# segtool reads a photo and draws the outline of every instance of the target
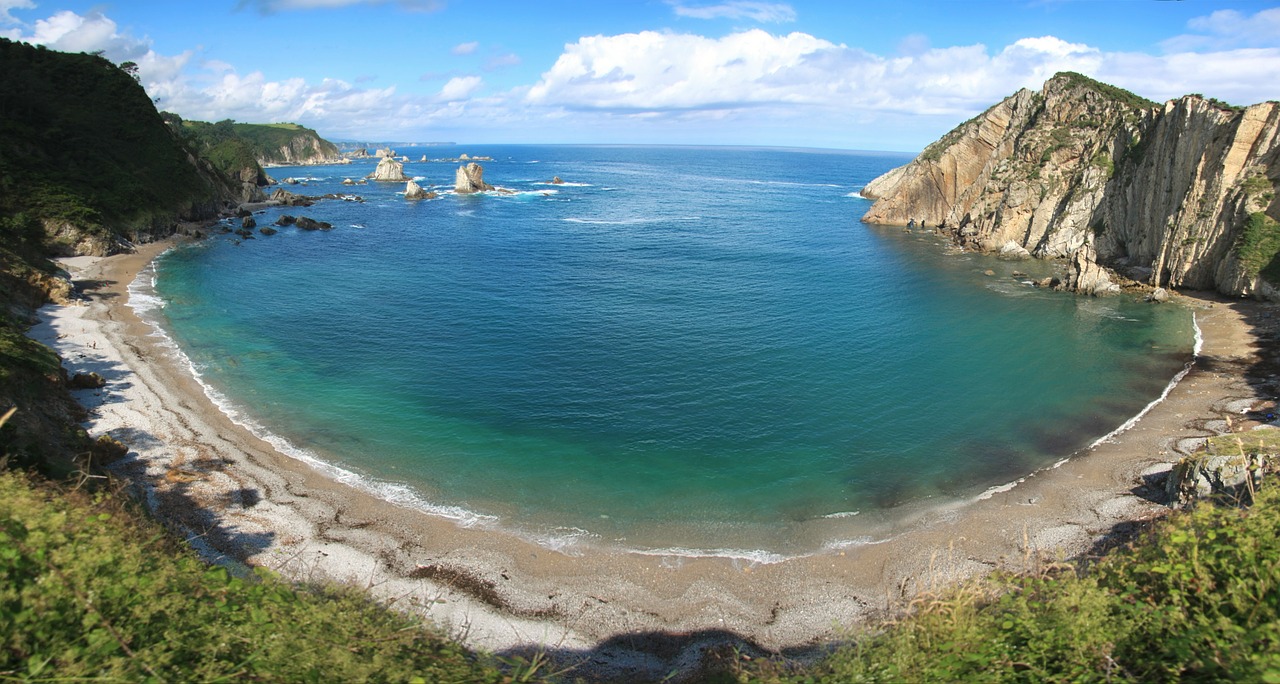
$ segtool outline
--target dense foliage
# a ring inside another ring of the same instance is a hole
[[[33,218],[65,220],[87,231],[109,236],[127,233],[131,226],[149,224],[154,216],[182,214],[217,194],[212,181],[198,173],[181,141],[164,126],[150,99],[131,73],[96,55],[62,53],[0,38],[0,217],[9,222],[20,211]],[[6,242],[13,229],[0,224],[6,231]]]
[[[739,681],[786,682],[1083,682],[1126,681],[1149,682],[1210,681],[1280,682],[1280,483],[1272,483],[1259,493],[1251,509],[1203,504],[1193,512],[1175,515],[1130,547],[1114,552],[1085,573],[1067,567],[1035,575],[992,577],[977,585],[917,601],[912,616],[833,654],[816,667],[798,672],[768,666],[739,673]]]
[[[291,148],[298,154],[328,158],[336,158],[341,156],[336,146],[320,137],[314,130],[292,123],[270,124],[255,124],[237,123],[229,119],[213,123],[183,120],[175,114],[164,112],[161,116],[220,170],[229,175],[241,175],[244,169],[256,169],[259,163],[284,163],[291,161],[282,156],[281,150]]]
[[[1274,285],[1280,285],[1280,224],[1265,213],[1260,211],[1250,214],[1236,247],[1236,252],[1241,264],[1250,276],[1259,275]]]

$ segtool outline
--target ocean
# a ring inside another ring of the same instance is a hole
[[[441,195],[434,200],[406,201],[403,183],[341,184],[372,172],[375,162],[268,170],[296,194],[358,194],[364,201],[325,200],[310,207],[273,207],[254,215],[260,227],[287,214],[331,222],[331,232],[281,227],[277,235],[217,235],[170,250],[133,286],[139,310],[165,334],[219,406],[281,449],[385,498],[469,525],[505,529],[564,552],[590,544],[665,555],[719,555],[769,560],[880,541],[926,510],[952,506],[1083,451],[1156,399],[1191,357],[1195,326],[1190,310],[1123,297],[1090,298],[1036,289],[1031,281],[1057,272],[1060,265],[957,252],[938,235],[859,223],[870,203],[856,194],[865,183],[910,158],[891,154],[765,148],[471,145],[403,147],[407,174]],[[456,162],[429,160],[483,154],[486,181],[512,192],[452,195]]]

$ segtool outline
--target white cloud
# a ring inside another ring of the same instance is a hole
[[[712,5],[690,6],[679,0],[667,0],[677,16],[698,19],[718,19],[749,20],[761,23],[783,23],[796,21],[796,11],[788,4],[743,0],[732,0]]]
[[[1244,47],[1280,47],[1280,8],[1268,8],[1249,16],[1235,10],[1218,10],[1209,15],[1195,18],[1187,23],[1192,32],[1166,40],[1161,45],[1169,53],[1206,49],[1213,51]]]
[[[473,41],[459,44],[452,48],[451,53],[458,56],[474,54],[479,46],[478,42]]]
[[[440,95],[441,100],[452,101],[464,100],[477,91],[483,84],[482,79],[478,76],[453,77],[441,88]]]
[[[13,24],[20,23],[20,20],[12,16],[11,11],[16,10],[34,9],[36,6],[32,0],[0,0],[0,24]]]

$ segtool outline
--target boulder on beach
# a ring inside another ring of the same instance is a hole
[[[379,162],[374,172],[366,177],[376,181],[399,182],[404,182],[409,179],[403,174],[403,164],[390,157],[383,157]]]
[[[68,384],[71,389],[96,389],[105,386],[106,382],[104,377],[95,372],[77,373],[69,379]]]
[[[456,172],[455,185],[455,192],[465,194],[495,189],[493,185],[486,184],[483,179],[483,167],[473,162],[458,168]]]

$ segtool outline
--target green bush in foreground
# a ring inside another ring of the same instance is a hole
[[[262,572],[245,580],[233,577],[223,568],[207,566],[159,527],[134,513],[113,496],[63,491],[13,472],[0,473],[0,680],[215,681],[350,681],[503,682],[513,677],[477,660],[463,648],[411,618],[379,606],[358,590],[301,591]]]
[[[1039,576],[1004,576],[919,602],[913,615],[877,634],[838,651],[815,667],[798,672],[765,668],[740,673],[740,681],[797,682],[1064,682],[1119,681],[1163,682],[1202,681],[1280,682],[1280,488],[1271,482],[1250,510],[1203,505],[1193,512],[1175,515],[1130,547],[1112,553],[1083,575],[1070,570]]]

